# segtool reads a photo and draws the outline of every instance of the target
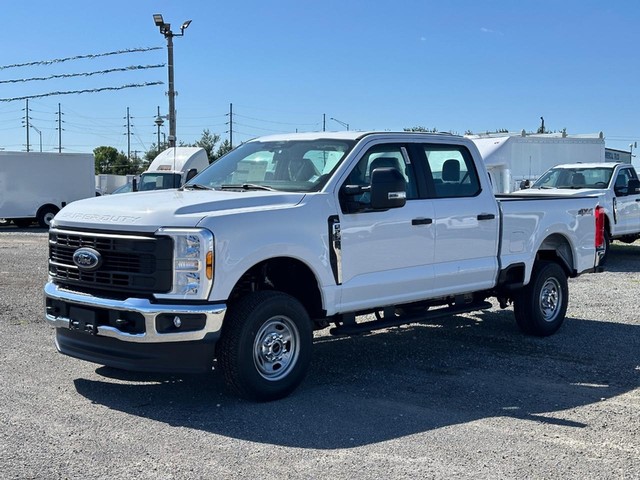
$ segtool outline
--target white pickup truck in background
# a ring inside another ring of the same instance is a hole
[[[575,196],[591,195],[595,194],[600,195],[600,204],[605,210],[606,217],[605,224],[605,251],[602,263],[604,264],[611,241],[618,240],[627,243],[632,243],[640,238],[640,181],[636,171],[633,166],[627,163],[606,163],[578,163],[557,165],[547,171],[532,185],[530,189],[518,192],[527,195],[537,195],[541,194]]]
[[[553,334],[564,321],[569,295],[567,278],[598,269],[603,238],[604,218],[596,197],[495,197],[478,150],[470,140],[452,135],[409,133],[322,132],[264,137],[245,143],[222,158],[179,189],[102,197],[72,204],[57,215],[50,231],[49,280],[45,287],[47,322],[56,329],[56,347],[64,354],[116,368],[153,371],[211,371],[215,359],[232,391],[253,400],[273,400],[291,393],[303,379],[311,359],[313,331],[331,326],[330,334],[350,335],[492,307],[487,298],[495,297],[503,309],[512,303],[516,321],[523,333],[541,336]]]

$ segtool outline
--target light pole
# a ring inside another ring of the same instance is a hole
[[[161,127],[164,123],[163,119],[160,115],[160,107],[158,106],[157,116],[154,122],[157,126],[157,147],[159,153],[160,151],[160,131]]]
[[[348,132],[349,130],[349,124],[332,117],[330,119],[338,123],[344,127],[345,127]]]
[[[630,152],[630,159],[632,162],[633,156],[633,149],[636,148],[637,150],[637,142],[636,142],[629,144]]]
[[[184,36],[184,30],[190,25],[191,20],[184,21],[180,29],[181,33],[176,34],[171,31],[171,24],[165,23],[161,14],[153,14],[154,24],[158,26],[161,34],[167,39],[168,57],[168,77],[169,89],[168,93],[169,99],[169,110],[168,114],[169,122],[169,147],[175,147],[176,143],[176,121],[175,100],[174,77],[173,46],[173,37]]]
[[[30,127],[36,131],[39,135],[39,141],[40,151],[42,154],[42,133],[38,128],[31,124]]]

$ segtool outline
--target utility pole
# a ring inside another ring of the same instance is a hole
[[[326,114],[323,114],[323,128],[322,130],[323,132],[326,131]]]
[[[59,102],[58,107],[58,121],[57,119],[58,127],[58,144],[59,142],[58,148],[58,152],[61,153],[62,152],[61,139],[62,126],[61,111],[61,105]]]
[[[29,113],[29,102],[27,97],[26,102],[25,114],[26,132],[26,151],[30,153],[30,140],[29,133],[30,129],[29,120],[30,120]]]
[[[131,144],[130,139],[131,137],[130,126],[131,128],[130,119],[129,107],[127,107],[127,113],[126,117],[127,123],[125,126],[127,127],[127,157],[130,162],[131,160]]]
[[[174,34],[171,30],[171,24],[165,23],[161,14],[154,14],[153,16],[155,25],[159,27],[161,34],[167,39],[168,59],[168,79],[169,89],[168,93],[169,101],[169,111],[168,115],[169,119],[169,147],[176,147],[176,116],[175,103],[174,72],[173,47],[173,36],[184,36],[184,30],[190,25],[191,20],[186,21],[181,25],[181,34]]]
[[[229,139],[231,148],[233,148],[233,110],[232,103],[230,103],[229,118]]]

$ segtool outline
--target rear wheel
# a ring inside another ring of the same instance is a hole
[[[250,400],[265,401],[275,400],[286,396],[292,392],[303,380],[311,360],[312,338],[312,323],[305,309],[298,300],[291,296],[280,292],[260,291],[251,294],[241,299],[230,308],[226,317],[217,353],[218,360],[227,384],[232,391],[242,397]]]
[[[16,218],[12,220],[15,225],[19,228],[26,228],[30,226],[32,222],[32,218]]]
[[[539,336],[549,336],[557,331],[563,323],[568,305],[568,288],[566,272],[556,262],[540,261],[535,264],[533,270],[530,282],[520,290],[514,299],[514,313],[517,324],[524,334]]]

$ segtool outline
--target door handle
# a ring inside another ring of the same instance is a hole
[[[411,220],[412,225],[428,225],[433,223],[433,220],[430,218],[417,218]]]
[[[477,215],[477,220],[481,221],[484,220],[490,220],[495,219],[495,214],[485,213],[486,214],[481,214]]]

